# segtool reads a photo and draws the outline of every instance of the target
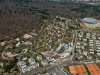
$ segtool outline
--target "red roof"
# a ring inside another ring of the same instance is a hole
[[[51,57],[55,54],[54,53],[53,51],[43,51],[45,52],[41,52],[43,56],[44,55],[46,57]]]
[[[88,64],[86,65],[88,69],[90,72],[93,71],[99,70],[98,66],[95,64]]]
[[[85,72],[85,69],[83,65],[78,65],[76,66],[69,66],[70,73],[78,73]]]

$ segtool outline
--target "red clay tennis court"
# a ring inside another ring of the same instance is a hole
[[[92,72],[91,71],[91,75],[100,75],[100,70]]]
[[[87,73],[83,73],[85,74],[81,74],[84,75],[89,75]]]
[[[98,66],[95,64],[86,64],[87,67],[90,72],[93,71],[99,70]]]
[[[85,70],[84,65],[79,65],[75,66],[69,66],[70,73],[74,73],[72,74],[77,73],[85,72]]]

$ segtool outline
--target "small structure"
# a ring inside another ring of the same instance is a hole
[[[62,53],[64,54],[60,55],[60,58],[64,58],[69,56],[71,54],[69,53]]]
[[[18,66],[21,72],[24,73],[26,72],[25,69],[27,66],[25,62],[23,61],[21,61],[17,63]]]
[[[43,66],[47,66],[49,64],[47,60],[42,60],[41,62]]]
[[[33,58],[29,58],[28,60],[30,64],[31,65],[35,64],[35,60]]]
[[[32,45],[32,42],[28,41],[22,43],[25,45]]]
[[[23,38],[28,39],[32,38],[32,35],[28,34],[25,34],[23,37]]]
[[[37,58],[38,60],[42,60],[42,56],[40,55],[38,55]]]
[[[29,64],[28,65],[26,61],[20,61],[17,63],[18,67],[21,72],[21,73],[25,73],[30,71],[39,67],[39,63],[36,63],[34,59],[33,58],[29,58],[28,61]]]
[[[20,38],[17,38],[14,40],[19,41],[20,41]]]
[[[1,46],[5,46],[7,44],[5,42],[1,42]]]

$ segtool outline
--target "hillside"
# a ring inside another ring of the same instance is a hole
[[[94,17],[100,19],[99,14],[100,16],[99,10],[100,12],[100,10],[99,6],[94,6],[85,4],[69,2],[54,2],[47,0],[0,0],[0,38],[3,39],[14,39],[12,38],[17,37],[32,30],[32,29],[36,29],[35,30],[37,33],[40,28],[41,28],[43,24],[43,20],[49,20],[49,22],[56,16],[61,16],[67,18],[74,19],[75,21],[77,18],[80,23],[80,18],[87,16],[92,17]],[[87,8],[88,6],[88,10]]]
[[[0,0],[0,37],[1,39],[5,37],[6,38],[12,39],[12,38],[17,36],[17,37],[21,34],[25,33],[32,30],[33,29],[35,29],[37,32],[37,29],[40,29],[42,25],[41,25],[43,20],[46,19],[51,20],[54,16],[59,15],[66,17],[72,18],[68,8],[63,5],[62,5],[58,3],[49,2],[41,0]],[[8,37],[9,36],[11,37]]]

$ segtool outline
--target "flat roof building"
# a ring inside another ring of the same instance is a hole
[[[93,18],[92,18],[87,17],[82,20],[85,22],[91,24],[97,24],[97,20]]]

